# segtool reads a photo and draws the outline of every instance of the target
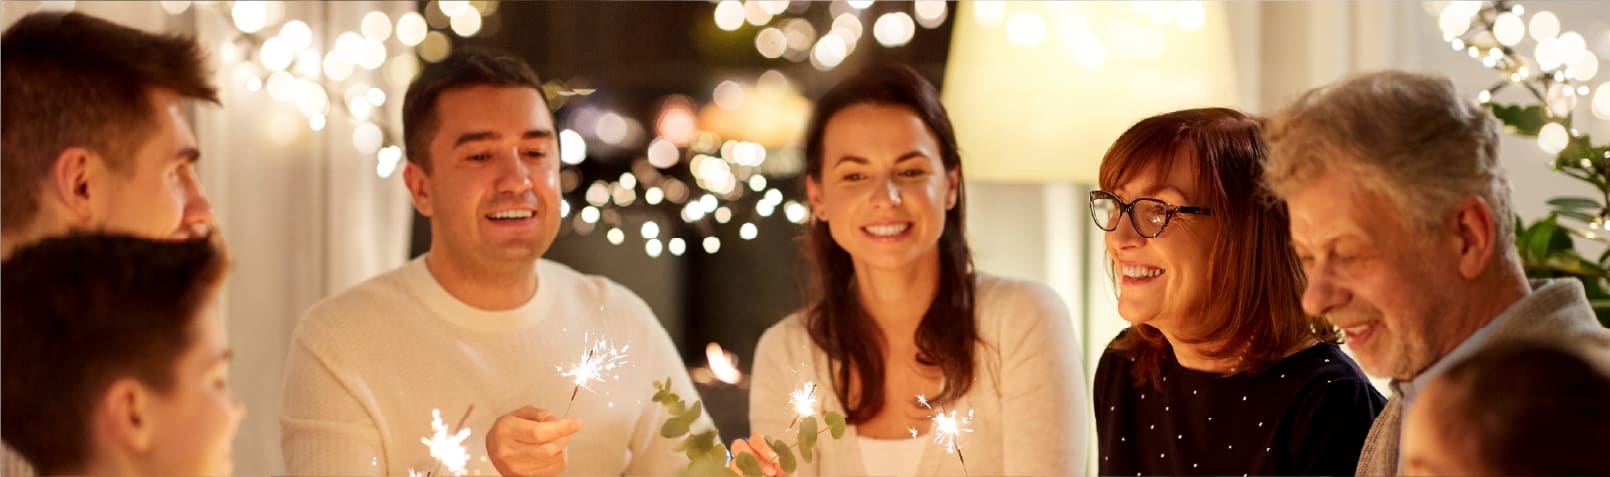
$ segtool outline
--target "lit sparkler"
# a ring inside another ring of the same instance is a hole
[[[438,462],[437,466],[422,476],[430,477],[444,464],[452,475],[461,476],[466,473],[466,465],[469,459],[469,455],[463,443],[471,434],[471,430],[463,426],[474,408],[473,403],[467,410],[456,426],[450,430],[442,420],[439,409],[432,409],[433,418],[432,425],[433,435],[427,438],[421,438],[421,442],[429,448],[430,455]],[[419,475],[410,469],[410,476]]]
[[[566,418],[580,389],[594,390],[588,385],[595,382],[602,383],[607,379],[616,380],[620,376],[612,373],[627,364],[629,344],[618,348],[614,347],[607,339],[601,336],[596,340],[592,340],[589,335],[584,335],[584,342],[588,343],[580,360],[567,366],[555,366],[561,376],[571,380],[575,386],[565,412]]]
[[[818,401],[816,394],[817,386],[814,382],[807,380],[790,393],[789,403],[796,415],[788,428],[790,431],[802,419],[815,415]]]
[[[965,416],[959,416],[956,410],[946,410],[942,405],[938,412],[931,417],[934,441],[949,453],[956,453],[966,476],[967,473],[965,459],[961,449],[960,434],[973,432],[971,425],[974,413],[970,408]],[[917,402],[926,408],[933,409],[930,403],[923,394],[917,394]],[[917,437],[917,432],[915,428],[907,428],[913,438]]]

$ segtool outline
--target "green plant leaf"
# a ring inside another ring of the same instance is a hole
[[[1559,158],[1572,161],[1576,163],[1580,167],[1580,160],[1586,158],[1593,160],[1603,160],[1602,156],[1594,155],[1595,149],[1588,135],[1584,134],[1583,135],[1572,137],[1565,148],[1559,154]]]
[[[663,424],[660,432],[663,438],[675,438],[689,433],[690,422],[681,419],[673,418],[668,420]]]
[[[819,433],[817,421],[815,417],[806,417],[800,421],[798,431],[798,440],[803,459],[808,464],[812,459],[810,449],[816,445],[817,437]]]
[[[689,465],[682,475],[690,477],[735,477],[736,475],[727,465],[726,456],[724,454],[717,456],[707,455],[691,460]]]
[[[672,393],[673,401],[667,404],[667,412],[672,416],[679,416],[687,412],[687,405]]]
[[[1489,108],[1493,113],[1512,133],[1525,136],[1533,137],[1537,136],[1541,128],[1548,122],[1542,108],[1536,105],[1526,107],[1503,105],[1496,103],[1488,103]]]
[[[1596,211],[1605,207],[1605,205],[1596,200],[1590,198],[1578,196],[1562,196],[1550,199],[1546,203],[1557,208]]]
[[[802,461],[806,463],[811,463],[813,456],[814,441],[812,446],[807,446],[802,444],[797,448],[799,449]]]
[[[693,442],[692,448],[702,453],[706,453],[717,445],[716,439],[718,438],[718,433],[714,430],[710,430],[692,436]]]
[[[824,413],[824,419],[829,427],[831,435],[834,439],[838,439],[842,437],[846,430],[847,426],[844,416],[836,412],[830,412]]]
[[[1525,242],[1521,244],[1520,249],[1524,259],[1528,262],[1536,263],[1541,262],[1551,256],[1553,251],[1562,248],[1571,248],[1570,238],[1567,232],[1556,224],[1556,216],[1552,214],[1528,227]]]
[[[702,401],[694,401],[691,405],[684,409],[682,413],[678,413],[678,417],[685,420],[690,424],[700,418],[702,414]]]
[[[720,459],[724,464],[730,458],[728,448],[723,444],[717,441],[714,446],[708,451],[707,456]]]
[[[763,473],[757,460],[753,454],[749,453],[741,453],[734,459],[745,477],[762,477]]]
[[[1556,209],[1552,212],[1560,216],[1570,218],[1585,223],[1592,223],[1595,219],[1594,215],[1577,210],[1567,209]]]
[[[778,457],[778,463],[784,473],[794,474],[796,467],[796,460],[794,454],[787,444],[780,440],[767,439],[767,443]]]

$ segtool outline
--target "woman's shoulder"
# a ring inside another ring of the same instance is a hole
[[[793,349],[800,343],[810,343],[809,331],[806,325],[807,318],[805,310],[800,310],[791,313],[770,326],[762,333],[757,345],[757,351],[761,349]]]
[[[1374,397],[1379,396],[1372,383],[1352,358],[1344,352],[1339,344],[1331,342],[1322,342],[1288,356],[1263,372],[1265,379],[1283,383],[1296,399],[1309,400],[1323,397],[1328,394]]]
[[[1007,316],[1024,315],[1049,316],[1066,316],[1067,310],[1065,303],[1061,297],[1047,285],[1036,281],[977,272],[975,276],[975,287],[974,291],[975,305],[982,315],[989,316],[1003,315]]]

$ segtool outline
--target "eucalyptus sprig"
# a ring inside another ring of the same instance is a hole
[[[685,453],[690,462],[682,475],[732,477],[739,475],[729,467],[729,451],[726,445],[720,442],[717,431],[713,430],[692,434],[692,426],[703,414],[702,402],[698,401],[688,404],[671,389],[671,379],[653,382],[656,392],[651,400],[662,405],[670,416],[661,426],[660,433],[662,437],[683,440],[672,450]],[[833,439],[840,439],[847,430],[847,423],[843,415],[836,412],[828,412],[823,415],[825,429],[814,416],[799,419],[796,443],[790,444],[780,439],[765,438],[765,444],[778,456],[775,464],[787,473],[794,473],[799,462],[810,463],[817,455],[815,448],[821,433],[829,433]],[[761,463],[753,453],[741,453],[731,459],[744,477],[759,477],[763,475]]]

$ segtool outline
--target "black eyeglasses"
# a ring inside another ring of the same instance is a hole
[[[1102,230],[1110,232],[1116,230],[1121,216],[1125,213],[1129,213],[1131,226],[1141,237],[1154,238],[1161,235],[1175,214],[1211,215],[1211,210],[1207,208],[1188,206],[1176,206],[1157,199],[1149,198],[1140,198],[1128,203],[1111,193],[1097,190],[1089,193],[1089,206],[1092,219]]]

